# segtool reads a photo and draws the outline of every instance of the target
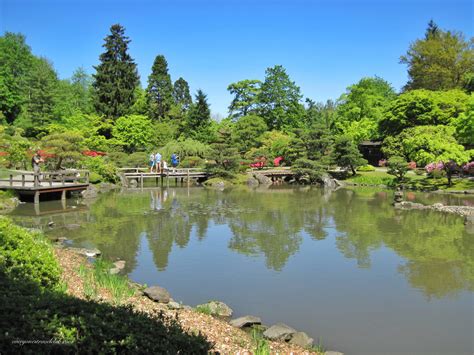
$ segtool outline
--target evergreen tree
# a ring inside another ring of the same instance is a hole
[[[216,165],[214,166],[209,166],[208,169],[213,174],[224,177],[232,177],[233,173],[238,170],[240,160],[240,156],[236,147],[233,141],[231,131],[229,127],[223,126],[217,131],[217,138],[211,145],[211,150],[210,159],[214,160]]]
[[[333,155],[334,162],[339,166],[345,168],[350,168],[353,175],[356,175],[356,168],[363,165],[367,164],[367,160],[364,159],[357,146],[351,138],[347,136],[340,136],[336,138],[334,146]]]
[[[186,118],[185,127],[184,131],[187,136],[192,138],[198,136],[200,133],[208,128],[211,122],[211,118],[209,105],[207,101],[207,97],[200,88],[195,96],[195,102],[190,108]]]
[[[158,120],[163,120],[169,111],[173,102],[173,88],[170,76],[168,72],[168,65],[164,55],[157,55],[152,67],[152,71],[148,79],[147,96],[148,110],[150,118]]]
[[[266,70],[266,76],[257,98],[259,107],[260,115],[265,119],[267,124],[270,129],[279,129],[300,126],[305,113],[304,108],[300,101],[302,97],[299,87],[291,80],[286,71],[280,64]]]
[[[173,95],[174,103],[180,107],[185,112],[188,110],[192,103],[192,98],[190,92],[189,86],[187,81],[181,77],[175,81],[173,89]]]
[[[466,77],[474,72],[474,39],[465,40],[463,33],[440,30],[435,23],[431,21],[428,26],[424,39],[420,39],[411,44],[406,54],[400,58],[400,63],[407,64],[408,70],[409,80],[405,87],[406,90],[420,89],[437,90],[446,90],[458,88],[463,88],[466,84]]]
[[[127,114],[134,102],[134,92],[139,83],[139,78],[135,62],[128,53],[128,45],[131,41],[124,35],[125,29],[121,25],[115,24],[110,28],[111,34],[106,37],[104,47],[106,51],[99,56],[100,64],[94,68],[96,69],[93,86],[94,90],[94,106],[98,113],[114,119]]]

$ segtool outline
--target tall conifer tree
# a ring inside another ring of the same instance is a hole
[[[196,137],[201,132],[205,130],[209,126],[211,122],[211,118],[209,105],[207,101],[207,97],[202,90],[198,90],[195,98],[195,102],[190,108],[186,118],[186,128],[185,130],[188,136],[192,137]]]
[[[158,120],[164,119],[168,113],[173,103],[173,87],[170,76],[168,72],[168,65],[164,55],[157,55],[152,67],[152,71],[148,79],[147,96],[148,109],[150,118]]]
[[[128,113],[134,102],[134,93],[135,89],[139,84],[139,78],[136,65],[134,61],[128,53],[128,44],[131,42],[125,34],[125,29],[119,24],[115,24],[110,28],[111,34],[106,37],[104,47],[106,51],[99,56],[100,64],[94,68],[96,69],[93,86],[94,90],[94,104],[95,108],[99,114],[104,114],[106,117],[115,119]]]
[[[176,105],[180,106],[183,111],[187,111],[192,103],[192,98],[190,92],[189,86],[187,81],[181,77],[179,79],[175,81],[173,89],[173,98]]]

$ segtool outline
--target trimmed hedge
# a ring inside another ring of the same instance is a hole
[[[14,280],[28,280],[33,282],[42,287],[53,287],[59,284],[60,277],[60,268],[58,263],[54,256],[50,242],[39,232],[30,232],[14,224],[6,217],[0,216],[0,271],[9,277]]]

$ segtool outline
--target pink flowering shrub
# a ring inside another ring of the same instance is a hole
[[[410,161],[407,165],[408,169],[410,170],[414,170],[418,167],[417,166],[416,162],[412,161]]]
[[[471,162],[464,164],[462,168],[463,168],[464,173],[467,174],[474,175],[474,161],[471,161]]]
[[[387,166],[387,160],[385,159],[381,159],[380,161],[379,159],[378,165],[379,167],[383,167]]]
[[[444,164],[443,162],[439,162],[437,163],[431,163],[425,166],[425,169],[428,174],[432,173],[434,171],[442,171],[444,168]]]

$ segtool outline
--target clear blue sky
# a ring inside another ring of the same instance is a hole
[[[35,53],[50,59],[61,78],[68,78],[77,67],[82,66],[91,74],[102,50],[103,38],[107,35],[112,24],[119,23],[125,26],[127,35],[131,38],[130,53],[137,63],[143,87],[145,85],[155,56],[162,53],[167,58],[172,79],[182,76],[188,81],[194,93],[199,87],[207,93],[213,113],[227,114],[227,107],[231,98],[226,89],[229,83],[245,79],[264,79],[265,68],[278,64],[284,65],[291,77],[301,88],[304,95],[318,101],[337,98],[351,84],[363,77],[377,75],[387,80],[399,91],[407,79],[405,66],[399,63],[399,57],[406,52],[410,42],[423,36],[428,21],[433,18],[441,28],[463,31],[466,36],[473,36],[473,2],[469,0],[344,0],[309,1],[297,0],[275,1],[266,0],[136,1],[112,0],[104,1],[0,0],[0,31],[22,32]]]

